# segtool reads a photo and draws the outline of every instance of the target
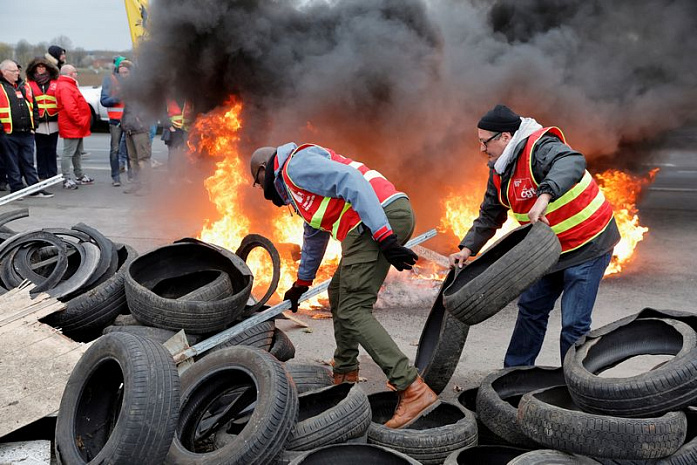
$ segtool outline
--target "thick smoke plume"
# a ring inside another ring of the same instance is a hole
[[[140,47],[134,91],[160,108],[169,93],[189,98],[202,113],[224,103],[231,94],[241,98],[245,106],[244,150],[291,141],[320,143],[375,166],[424,206],[447,185],[459,189],[474,170],[481,177],[485,162],[477,153],[476,120],[496,103],[506,103],[521,115],[535,117],[541,124],[561,126],[571,145],[585,153],[591,162],[601,156],[610,157],[618,168],[635,155],[631,144],[638,146],[694,119],[697,114],[697,39],[697,4],[694,0],[614,1],[511,0],[494,2],[451,0],[347,0],[294,2],[287,0],[156,0],[151,5],[150,39]]]

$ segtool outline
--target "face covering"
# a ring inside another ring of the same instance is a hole
[[[50,76],[48,72],[45,72],[41,74],[37,73],[34,74],[34,80],[38,83],[36,84],[42,85],[46,83],[50,80]]]

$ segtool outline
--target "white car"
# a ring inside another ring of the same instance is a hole
[[[90,107],[92,115],[92,127],[99,121],[108,123],[109,118],[105,107],[100,102],[102,86],[79,86],[80,91]]]

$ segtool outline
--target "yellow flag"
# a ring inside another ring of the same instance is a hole
[[[134,48],[137,47],[138,43],[147,32],[148,22],[148,0],[124,0],[132,40]]]

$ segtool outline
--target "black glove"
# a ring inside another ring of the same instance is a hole
[[[299,299],[303,294],[309,290],[309,286],[299,284],[295,282],[290,289],[288,289],[284,295],[284,300],[289,300],[291,303],[291,309],[293,313],[297,313],[299,303]]]
[[[397,270],[402,271],[406,269],[410,271],[418,259],[418,255],[410,249],[399,245],[397,236],[393,233],[380,242],[378,244],[381,251],[386,258]]]

